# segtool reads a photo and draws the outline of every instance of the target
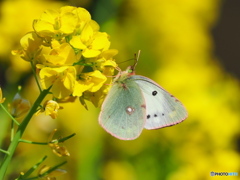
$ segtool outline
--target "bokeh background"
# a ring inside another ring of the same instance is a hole
[[[56,178],[60,180],[161,180],[196,180],[239,179],[240,173],[240,123],[240,87],[239,83],[240,71],[240,0],[150,0],[146,1],[136,0],[71,0],[67,1],[39,0],[1,0],[0,5],[0,85],[6,98],[5,106],[11,101],[17,91],[17,86],[22,85],[22,97],[29,99],[32,104],[39,93],[31,73],[29,64],[17,57],[11,55],[11,50],[19,48],[19,39],[27,32],[32,30],[32,21],[40,16],[45,9],[57,9],[64,5],[70,5],[83,7],[90,11],[93,19],[99,23],[102,31],[107,32],[111,37],[111,47],[119,50],[116,60],[121,62],[132,58],[134,53],[141,49],[141,54],[137,69],[137,73],[148,77],[154,80],[178,98],[188,110],[189,116],[183,123],[167,128],[152,131],[144,130],[139,138],[133,141],[122,141],[113,137],[103,130],[98,123],[98,117],[99,109],[88,103],[89,108],[88,112],[78,101],[60,105],[65,108],[59,112],[59,118],[54,120],[43,115],[33,118],[24,135],[25,139],[42,142],[46,141],[54,128],[58,128],[57,137],[77,133],[74,137],[64,143],[72,156],[65,158],[59,158],[46,146],[20,144],[14,156],[8,171],[8,179],[14,179],[20,171],[25,171],[45,155],[49,157],[43,164],[52,166],[65,160],[69,161],[63,167],[68,173]],[[9,143],[10,121],[0,109],[0,145],[5,150]],[[210,171],[219,172],[238,172],[239,177],[210,177]],[[120,68],[125,69],[131,62],[121,63]],[[0,158],[4,158],[2,152]]]

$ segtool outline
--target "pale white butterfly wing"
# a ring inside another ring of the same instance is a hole
[[[178,100],[173,96],[166,91],[155,82],[148,78],[142,76],[136,75],[130,77],[130,79],[134,79],[134,80],[139,86],[144,96],[146,104],[146,123],[144,127],[147,129],[155,129],[173,125],[177,124],[181,122],[185,119],[187,118],[187,112],[186,110],[179,100]]]
[[[144,127],[146,120],[146,110],[145,101],[142,93],[140,88],[136,82],[128,78],[120,82],[115,82],[109,92],[103,103],[99,117],[99,122],[102,127],[108,132],[119,139],[128,140],[134,139],[138,137],[141,133]]]

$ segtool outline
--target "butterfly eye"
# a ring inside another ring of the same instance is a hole
[[[148,119],[152,116],[149,115],[147,115],[147,119]]]
[[[154,96],[156,96],[158,92],[157,91],[153,91],[152,94]]]

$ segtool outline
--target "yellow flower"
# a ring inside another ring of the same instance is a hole
[[[113,56],[114,56],[119,52],[115,49],[108,49],[110,50],[103,51],[99,56],[95,62],[94,64],[96,65],[93,67],[101,71],[104,75],[111,76],[113,75],[114,71],[117,66],[117,65],[114,59],[113,60]]]
[[[61,145],[58,144],[60,143],[50,142],[49,145],[50,148],[52,149],[53,153],[60,157],[65,156],[70,156],[70,154],[67,149],[67,148]]]
[[[41,15],[39,19],[34,20],[33,25],[34,32],[30,32],[21,39],[22,50],[12,52],[18,54],[27,61],[35,60],[33,65],[36,65],[37,69],[36,73],[38,74],[43,89],[47,89],[51,87],[51,91],[54,97],[61,99],[70,100],[69,96],[81,97],[84,92],[92,93],[91,96],[97,95],[94,99],[94,101],[98,101],[104,97],[108,90],[109,86],[102,87],[105,82],[111,83],[113,78],[105,76],[112,76],[117,65],[113,57],[118,53],[117,50],[109,49],[110,43],[108,34],[104,32],[99,32],[100,27],[99,27],[98,23],[91,19],[91,16],[87,10],[83,8],[79,8],[71,6],[65,6],[57,10],[47,10]],[[53,104],[51,104],[48,114],[54,118],[56,118],[57,114],[54,110]],[[42,112],[41,109],[38,113]]]
[[[42,53],[41,63],[45,65],[52,66],[53,66],[72,65],[75,61],[76,63],[76,57],[75,53],[73,49],[68,43],[64,43],[60,44],[58,41],[54,40],[52,42],[52,48],[48,47],[44,48],[45,51],[43,55]]]
[[[110,50],[103,51],[97,58],[97,60],[91,59],[89,59],[90,62],[94,62],[93,70],[94,69],[96,69],[102,72],[103,76],[104,74],[106,78],[107,77],[106,81],[103,83],[107,85],[102,85],[100,89],[94,92],[89,91],[85,91],[83,95],[80,99],[81,104],[85,106],[86,109],[86,104],[84,101],[84,99],[91,101],[94,105],[95,107],[99,107],[102,103],[109,90],[111,87],[112,81],[112,77],[111,77],[114,73],[114,71],[117,66],[117,65],[113,58],[118,52],[116,49],[108,49]]]
[[[58,110],[61,109],[62,109],[57,102],[52,100],[49,100],[44,103],[44,107],[37,111],[35,114],[38,115],[41,113],[45,112],[45,114],[50,116],[54,119],[56,119],[58,114]]]
[[[112,81],[112,77],[108,77],[104,84],[99,90],[95,92],[85,91],[83,95],[83,97],[81,100],[81,104],[85,105],[84,104],[84,102],[83,98],[87,100],[91,101],[95,107],[100,107],[105,98],[111,87]],[[112,75],[113,71],[113,68],[111,67],[105,67],[105,71],[107,71],[104,73],[109,73],[109,75]]]
[[[33,26],[38,35],[42,37],[49,37],[59,39],[63,38],[62,37],[67,35],[73,33],[77,24],[77,18],[74,14],[69,12],[67,13],[62,13],[58,11],[54,10],[47,10],[41,15],[40,19],[34,20]]]
[[[107,80],[106,83],[106,85],[102,86],[98,91],[94,92],[87,91],[83,93],[83,98],[81,100],[81,104],[83,105],[85,104],[84,99],[85,99],[92,102],[95,107],[100,107],[104,100],[108,92],[111,87],[109,83],[111,83],[110,81],[112,80]]]
[[[88,23],[88,22],[93,20],[91,20],[91,16],[90,14],[86,9],[79,7],[78,8],[71,6],[65,6],[61,8],[61,13],[64,14],[69,13],[73,13],[77,18],[78,19],[75,31],[76,34],[80,34],[82,30],[86,23]]]
[[[56,176],[57,176],[67,173],[67,171],[62,169],[56,169],[45,175],[45,173],[51,169],[51,167],[44,165],[45,166],[41,167],[38,173],[39,176],[42,177],[43,177],[47,180],[56,180]]]
[[[11,105],[11,111],[10,111],[12,116],[16,118],[20,118],[28,113],[29,110],[31,106],[29,101],[27,100],[22,98],[19,94],[18,92],[14,97],[12,102]]]
[[[53,94],[53,96],[60,99],[68,96],[73,93],[74,88],[76,75],[76,71],[74,67],[72,66],[63,66],[61,67],[54,68],[48,67],[44,67],[40,70],[39,75],[43,89],[47,89],[51,86],[52,86],[51,90]]]
[[[2,97],[2,90],[0,86],[0,104],[4,102],[5,100],[6,99]]]
[[[48,115],[50,115],[53,119],[57,119],[56,118],[58,114],[58,111],[60,108],[59,104],[55,101],[51,100],[50,100],[46,102],[45,110],[45,114]]]
[[[47,38],[54,38],[58,40],[61,40],[61,38],[71,34],[74,33],[79,33],[85,25],[85,24],[91,20],[91,17],[89,13],[86,9],[82,8],[78,8],[71,6],[65,6],[60,9],[60,11],[52,10],[47,10],[43,13],[39,19],[35,20],[33,25],[34,29],[37,33],[39,36]]]
[[[12,53],[14,55],[20,55],[21,58],[27,61],[31,61],[35,60],[36,61],[41,51],[42,39],[37,36],[35,32],[30,32],[21,38],[20,43],[22,47],[22,49],[18,50],[13,50]]]
[[[76,82],[73,94],[73,96],[82,96],[82,93],[87,90],[91,92],[95,92],[99,90],[107,79],[100,71],[96,70],[95,71],[87,73],[83,73],[81,76],[81,79]]]
[[[70,154],[67,149],[67,148],[61,145],[59,145],[59,143],[58,139],[54,139],[53,141],[53,137],[57,130],[58,129],[54,129],[54,130],[49,137],[50,140],[48,144],[51,149],[52,149],[53,153],[60,157],[65,156],[70,156]]]
[[[82,50],[82,55],[87,58],[92,58],[97,56],[103,51],[108,49],[110,45],[110,43],[109,38],[107,33],[99,32],[98,31],[99,27],[97,23],[93,21],[90,21],[90,23],[86,24],[80,35],[76,36],[73,36],[71,40],[70,39],[70,44],[75,48]]]

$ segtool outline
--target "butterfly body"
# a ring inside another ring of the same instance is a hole
[[[184,120],[187,116],[187,112],[180,102],[174,97],[166,91],[155,82],[150,79],[143,76],[135,75],[131,72],[132,67],[129,67],[126,71],[120,72],[114,80],[111,88],[102,105],[101,112],[99,116],[99,122],[105,130],[114,136],[120,139],[127,140],[131,140],[137,138],[142,132],[143,128],[150,129],[156,129],[164,127],[173,125],[179,123]]]

